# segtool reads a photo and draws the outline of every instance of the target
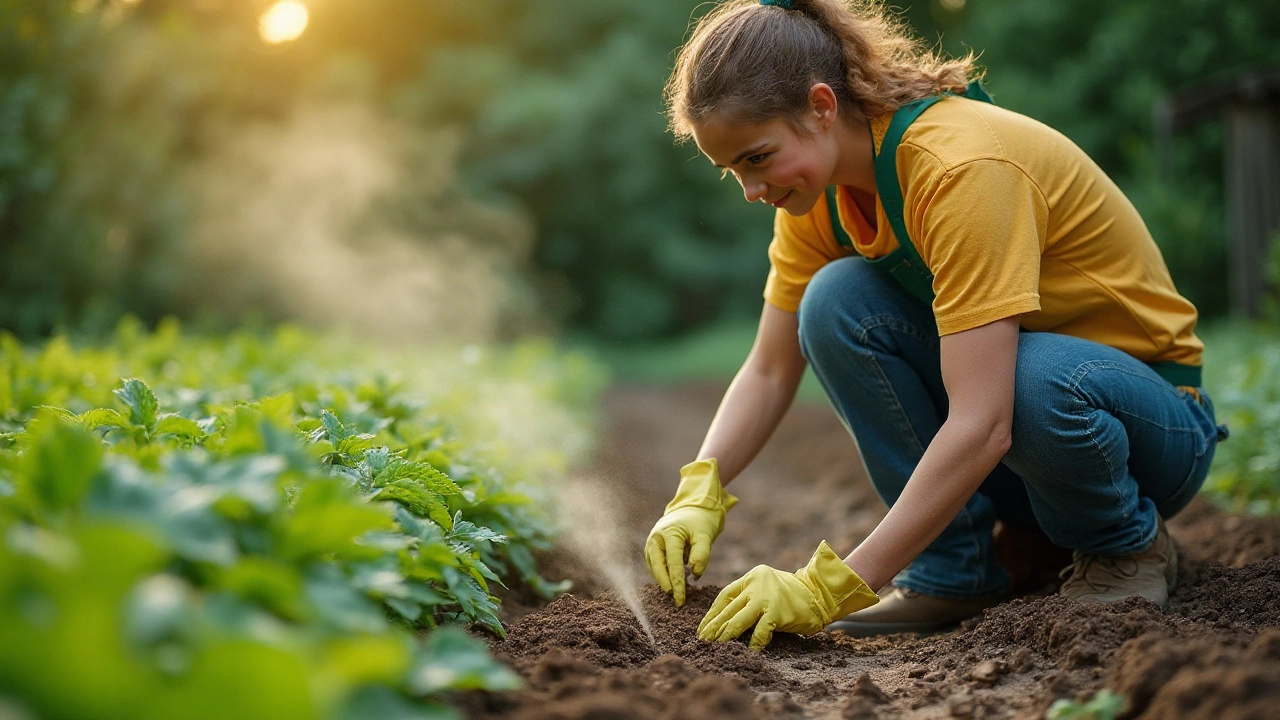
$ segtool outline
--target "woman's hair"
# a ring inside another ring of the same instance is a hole
[[[671,129],[680,140],[689,140],[694,125],[714,115],[719,119],[752,124],[782,116],[795,127],[809,105],[809,90],[820,81],[830,86],[841,103],[853,103],[868,117],[896,110],[908,102],[947,90],[963,91],[976,60],[972,54],[956,60],[945,59],[927,49],[877,0],[793,0],[791,9],[760,4],[759,0],[728,0],[697,21],[692,36],[680,51],[664,92]]]

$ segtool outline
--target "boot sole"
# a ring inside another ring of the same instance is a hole
[[[842,620],[833,622],[824,629],[829,632],[838,632],[854,638],[862,638],[893,634],[910,633],[928,635],[942,633],[958,628],[963,619],[954,621],[940,622],[903,622],[891,623],[885,622],[873,623]],[[972,617],[978,617],[982,611],[977,611]]]

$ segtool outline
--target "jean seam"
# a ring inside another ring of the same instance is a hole
[[[896,579],[892,582],[896,587],[901,587],[933,597],[956,600],[971,600],[980,598],[995,597],[1002,595],[1009,589],[1007,584],[1001,585],[999,589],[990,593],[976,594],[976,587],[974,592],[957,592],[954,587],[946,588],[927,579],[910,578],[905,582],[901,582]]]
[[[976,573],[976,579],[972,587],[975,591],[986,583],[986,564],[982,552],[981,544],[978,540],[974,521],[972,515],[966,507],[962,507],[957,517],[963,517],[966,526],[964,531],[974,548],[974,554],[978,561],[978,567]]]
[[[1131,412],[1117,410],[1113,414],[1117,416],[1122,415],[1163,431],[1173,433],[1179,433],[1194,434],[1198,432],[1196,429],[1183,427],[1172,427]]]
[[[876,315],[851,323],[855,333],[855,339],[861,346],[869,346],[869,335],[874,329],[885,328],[897,332],[935,347],[937,338],[932,334],[921,333],[914,324],[903,321],[893,315]]]
[[[922,456],[925,451],[925,445],[911,422],[908,414],[877,356],[876,351],[871,348],[868,341],[871,330],[883,328],[901,333],[915,339],[928,340],[916,333],[913,324],[899,322],[897,318],[882,315],[866,319],[875,322],[851,322],[857,346],[867,351],[870,361],[869,365],[875,368],[875,380],[888,397],[893,397],[894,424],[912,438],[915,450]]]
[[[1094,424],[1090,419],[1088,414],[1081,414],[1082,419],[1085,423],[1089,438],[1096,451],[1102,459],[1107,468],[1109,484],[1113,491],[1115,506],[1119,509],[1123,509],[1123,492],[1118,486],[1116,478],[1116,468],[1112,465],[1110,457],[1103,449],[1096,436]],[[1081,410],[1086,410],[1090,407],[1083,398],[1079,386],[1091,371],[1098,369],[1121,369],[1118,364],[1111,361],[1102,360],[1081,363],[1072,374],[1069,386],[1072,395],[1082,406]],[[1132,513],[1124,512],[1121,523],[1127,523],[1131,518]]]

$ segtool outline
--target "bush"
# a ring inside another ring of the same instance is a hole
[[[511,349],[382,353],[349,341],[283,329],[272,335],[184,336],[172,321],[151,334],[126,321],[108,346],[76,347],[64,336],[32,349],[0,336],[0,692],[41,718],[365,717],[454,718],[438,697],[446,690],[514,688],[518,678],[488,657],[483,645],[451,625],[472,624],[502,635],[492,583],[525,583],[548,598],[566,588],[539,576],[532,552],[548,546],[553,526],[533,500],[538,482],[556,474],[584,448],[584,409],[600,379],[583,358],[558,356],[542,344]],[[508,426],[498,411],[520,402],[545,425],[536,435]],[[68,675],[76,677],[76,693],[65,692]]]

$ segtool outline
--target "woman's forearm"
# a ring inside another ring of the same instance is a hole
[[[763,308],[755,342],[747,359],[728,389],[708,430],[697,459],[717,458],[721,483],[726,484],[738,475],[755,457],[777,426],[792,402],[806,366],[799,344],[797,315],[766,303]]]
[[[960,511],[1008,449],[1008,431],[987,422],[967,422],[963,419],[948,419],[929,445],[898,499],[876,529],[846,558],[846,562],[872,589],[877,591],[905,567],[937,537]]]
[[[729,387],[711,424],[698,455],[697,459],[716,458],[719,466],[719,476],[722,484],[727,484],[751,462],[776,428],[793,401],[802,373],[767,372],[756,367],[749,361],[739,372]]]

